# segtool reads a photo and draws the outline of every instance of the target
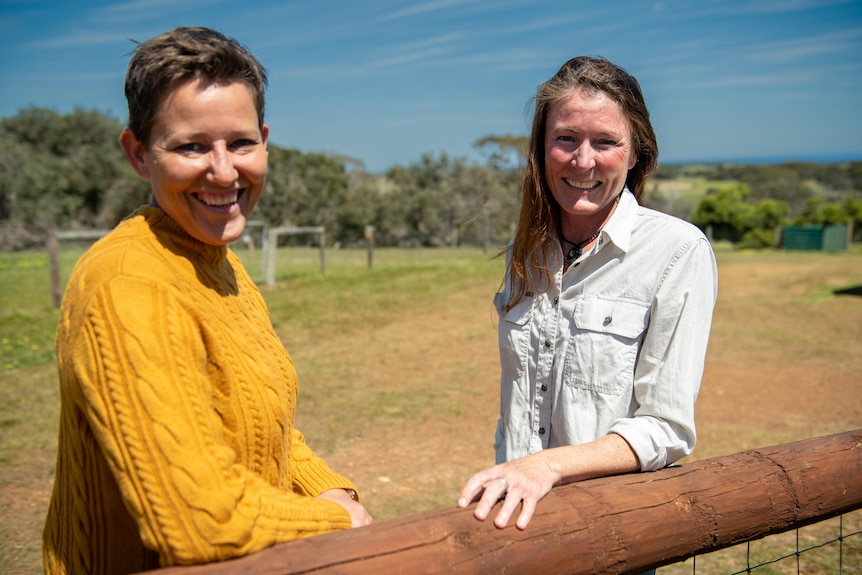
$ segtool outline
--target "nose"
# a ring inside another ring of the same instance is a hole
[[[207,175],[207,179],[212,183],[221,186],[227,186],[232,184],[238,179],[238,173],[233,160],[232,155],[226,147],[227,146],[218,145],[213,147],[210,153],[210,165]]]
[[[593,149],[590,141],[585,139],[580,144],[574,152],[572,159],[572,163],[577,167],[581,169],[591,169],[595,164],[594,150]]]

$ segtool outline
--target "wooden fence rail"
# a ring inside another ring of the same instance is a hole
[[[365,528],[347,530],[277,545],[253,555],[221,563],[161,569],[156,575],[234,575],[247,572],[262,575],[314,574],[375,575],[393,573],[418,574],[457,573],[607,574],[634,573],[803,526],[862,508],[862,429],[834,435],[746,451],[645,473],[603,478],[557,487],[541,501],[529,526],[523,532],[513,526],[499,531],[490,521],[478,522],[472,516],[472,509],[453,508],[384,521]]]

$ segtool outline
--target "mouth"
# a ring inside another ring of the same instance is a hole
[[[601,185],[601,182],[593,180],[589,181],[578,181],[572,180],[568,178],[562,178],[563,181],[569,186],[575,189],[587,191],[594,189]]]
[[[192,195],[202,203],[210,207],[221,208],[228,207],[236,203],[244,191],[245,190],[231,190],[233,191],[222,193],[209,193],[199,192]]]

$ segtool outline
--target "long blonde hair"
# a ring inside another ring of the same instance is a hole
[[[627,174],[626,185],[642,205],[646,179],[657,167],[658,145],[639,83],[622,68],[603,58],[580,56],[567,61],[552,78],[538,87],[534,100],[535,107],[523,181],[520,215],[512,248],[509,278],[509,300],[505,306],[509,309],[521,301],[528,291],[545,291],[550,283],[551,271],[547,261],[548,247],[555,245],[560,218],[560,209],[547,184],[544,172],[545,155],[544,144],[547,119],[551,106],[565,98],[578,88],[602,92],[618,103],[630,123],[633,149],[637,158],[635,165]]]

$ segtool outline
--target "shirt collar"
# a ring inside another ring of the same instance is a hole
[[[631,232],[633,228],[638,209],[638,204],[634,196],[626,187],[623,191],[619,203],[604,228],[602,233],[607,235],[608,239],[624,252],[628,252],[631,241]]]

